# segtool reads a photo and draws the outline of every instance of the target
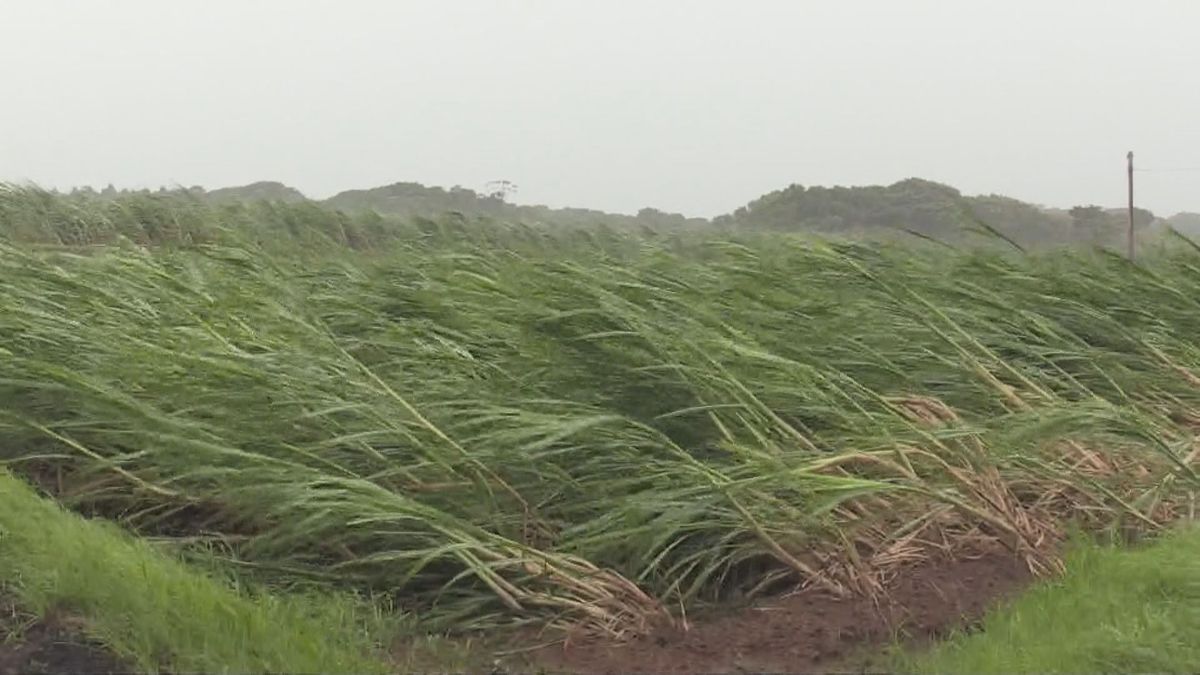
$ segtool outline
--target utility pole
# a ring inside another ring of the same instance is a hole
[[[1134,259],[1135,255],[1134,210],[1134,176],[1133,151],[1127,153],[1128,168],[1127,166],[1128,182],[1128,256],[1131,263]]]

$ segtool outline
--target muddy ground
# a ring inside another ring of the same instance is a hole
[[[40,620],[19,610],[10,599],[0,594],[0,675],[16,675],[83,674],[92,675],[134,672],[132,668],[96,643],[87,639],[77,622],[64,615],[53,614]]]
[[[768,599],[747,608],[693,619],[688,630],[666,629],[623,642],[574,640],[526,653],[514,660],[505,659],[493,672],[645,673],[752,672],[789,673],[818,672],[879,672],[888,666],[878,658],[881,650],[899,638],[910,644],[927,643],[957,628],[970,627],[991,607],[1025,587],[1033,579],[1025,563],[1006,551],[992,550],[952,559],[942,559],[900,570],[877,601],[859,597],[839,598],[814,588]],[[0,675],[67,673],[128,673],[131,667],[85,636],[77,620],[54,613],[40,620],[21,611],[4,595],[0,593]],[[492,670],[481,663],[481,671]]]
[[[952,560],[940,560],[905,569],[886,587],[886,596],[875,602],[862,598],[839,598],[818,590],[807,590],[767,600],[729,614],[694,621],[689,630],[663,630],[622,643],[604,642],[573,642],[543,649],[530,655],[532,662],[549,671],[584,673],[813,672],[859,672],[884,670],[887,665],[876,661],[880,650],[898,638],[917,644],[939,638],[955,628],[970,627],[991,607],[1025,587],[1033,578],[1025,563],[1006,551],[990,550]]]

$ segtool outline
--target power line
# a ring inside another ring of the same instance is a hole
[[[1153,172],[1154,173],[1179,172],[1200,172],[1200,166],[1195,167],[1181,167],[1159,168],[1139,168],[1135,169],[1136,172],[1141,173]]]

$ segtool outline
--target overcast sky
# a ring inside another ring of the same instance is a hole
[[[765,192],[794,182],[810,185],[889,183],[912,175],[947,182],[968,193],[995,192],[1054,206],[1124,202],[1124,153],[1131,148],[1147,169],[1200,168],[1200,3],[1193,0],[777,0],[336,0],[0,0],[0,180],[31,180],[49,187],[199,185],[216,187],[269,179],[285,182],[314,197],[399,181],[482,188],[488,180],[509,178],[521,186],[515,201],[630,211],[649,205],[704,217],[726,212]],[[1138,175],[1139,203],[1157,211],[1200,210],[1200,171],[1165,171]]]

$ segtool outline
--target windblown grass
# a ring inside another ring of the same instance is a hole
[[[112,515],[142,532],[209,540],[243,568],[274,576],[393,592],[400,604],[461,626],[503,621],[583,621],[599,630],[624,631],[673,607],[805,581],[845,592],[872,592],[884,574],[935,547],[951,548],[978,538],[999,539],[1039,567],[1055,565],[1042,553],[1064,517],[1095,527],[1153,528],[1191,511],[1195,487],[1193,430],[1200,421],[1200,299],[1200,255],[1184,245],[1133,265],[1105,253],[1060,252],[1038,257],[813,241],[781,235],[639,236],[446,222],[360,254],[333,245],[288,257],[249,245],[190,244],[156,252],[121,246],[82,256],[0,245],[0,441],[10,465],[52,486],[67,503]]]

